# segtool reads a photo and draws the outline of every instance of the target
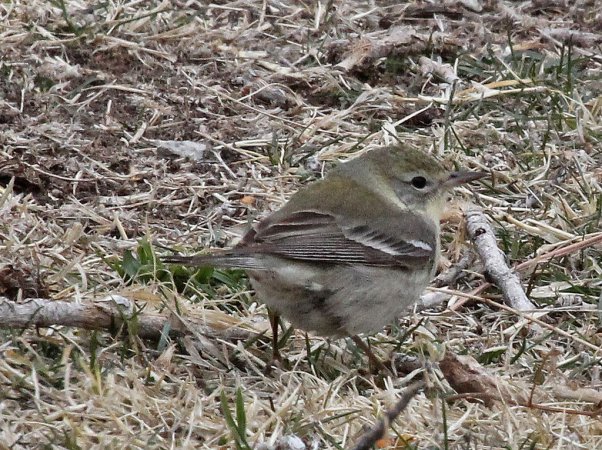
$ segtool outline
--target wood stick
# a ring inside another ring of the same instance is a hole
[[[385,415],[373,428],[363,435],[353,448],[353,450],[368,450],[374,446],[377,441],[383,437],[391,422],[395,420],[400,413],[406,408],[411,400],[424,386],[424,381],[419,381],[408,386],[398,401],[391,410],[386,411]]]
[[[519,271],[523,271],[533,266],[543,262],[546,262],[554,258],[568,255],[584,249],[590,247],[596,246],[602,244],[602,232],[599,232],[584,236],[583,240],[558,248],[521,263],[515,266],[514,270]],[[477,296],[493,285],[490,283],[486,282],[476,288],[469,293],[470,295]],[[469,297],[454,304],[449,310],[455,311],[459,309],[468,301]]]
[[[505,255],[497,246],[495,235],[486,216],[485,216],[480,208],[472,207],[465,214],[467,222],[467,229],[472,240],[475,244],[478,252],[485,266],[485,269],[490,278],[499,288],[502,292],[505,302],[509,306],[517,310],[531,310],[535,309],[535,305],[528,299],[523,289],[519,278],[514,271],[509,268],[505,261]]]
[[[187,324],[175,315],[166,315],[143,312],[142,308],[138,308],[133,301],[119,295],[111,295],[102,300],[86,303],[78,303],[66,301],[56,301],[40,298],[31,298],[19,303],[14,302],[5,297],[0,297],[0,328],[16,328],[60,326],[69,326],[92,330],[119,330],[128,320],[135,324],[135,329],[138,336],[147,339],[160,339],[166,332],[170,337],[175,337],[193,334],[191,330],[197,333],[219,336],[240,334],[243,339],[248,337],[249,333],[244,330],[236,328],[223,328],[213,327],[206,322]],[[125,326],[126,331],[131,331]]]

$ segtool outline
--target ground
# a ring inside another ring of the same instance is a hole
[[[595,239],[601,228],[602,194],[602,4],[598,1],[533,1],[359,2],[200,1],[118,2],[16,0],[0,3],[0,297],[21,304],[29,297],[86,304],[117,293],[135,302],[142,314],[159,312],[208,325],[203,333],[156,341],[122,333],[63,326],[0,330],[0,448],[294,448],[296,438],[309,448],[348,448],[390,407],[413,378],[426,376],[430,389],[414,398],[378,445],[388,448],[602,448],[600,377],[602,248],[599,243],[565,253],[519,272],[528,295],[547,314],[540,316],[549,327],[535,327],[514,313],[458,296],[426,312],[410,314],[369,339],[377,356],[409,355],[428,368],[426,372],[375,377],[367,372],[367,359],[350,340],[327,340],[292,330],[280,340],[286,364],[264,373],[271,354],[267,312],[241,272],[194,271],[162,266],[155,257],[175,250],[189,252],[231,245],[252,221],[282,204],[298,187],[320,177],[332,164],[376,147],[401,142],[433,154],[448,165],[492,172],[492,178],[458,193],[442,223],[443,271],[474,251],[465,231],[462,210],[470,203],[484,207],[511,267],[574,243]],[[446,350],[474,357],[487,373],[530,398],[526,405],[505,401],[484,402],[456,395],[437,364]],[[486,281],[479,258],[469,258],[466,270],[449,288],[471,293]],[[563,394],[559,388],[587,388],[593,399]],[[500,301],[501,293],[492,286],[478,295]]]

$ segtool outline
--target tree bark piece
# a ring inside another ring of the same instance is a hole
[[[473,207],[465,213],[468,233],[475,244],[480,257],[484,263],[486,272],[491,280],[495,283],[502,292],[506,304],[511,307],[517,310],[531,310],[536,309],[535,305],[528,299],[521,285],[519,277],[510,269],[506,263],[504,253],[498,248],[493,230],[487,218],[479,208]]]

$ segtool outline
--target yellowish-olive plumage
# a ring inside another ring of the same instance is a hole
[[[189,257],[183,256],[168,257],[165,261],[197,266],[237,267],[246,269],[258,298],[301,329],[331,336],[353,335],[378,331],[406,311],[419,297],[433,276],[439,252],[439,222],[448,191],[454,186],[483,177],[481,172],[449,172],[434,158],[420,151],[400,146],[391,146],[370,151],[359,157],[334,168],[324,178],[301,189],[281,208],[260,222],[231,250]]]

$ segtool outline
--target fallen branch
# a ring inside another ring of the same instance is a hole
[[[433,286],[437,288],[454,284],[464,275],[466,269],[471,265],[474,260],[474,255],[470,250],[455,264],[437,276],[433,282]],[[419,312],[436,306],[449,300],[453,295],[440,291],[434,292],[424,292],[414,307],[414,312]]]
[[[565,256],[590,247],[602,244],[602,232],[586,235],[582,240],[551,251],[538,256],[532,259],[522,262],[514,267],[514,271],[522,271],[540,263],[549,261],[555,258]],[[449,310],[455,311],[462,307],[468,300],[479,295],[479,294],[493,285],[490,283],[486,282],[476,288],[466,295],[464,299],[454,304]]]
[[[438,287],[449,286],[455,283],[461,278],[465,275],[465,270],[473,264],[475,257],[474,253],[471,251],[467,251],[459,260],[458,262],[453,265],[448,269],[437,276],[433,282],[434,287]]]
[[[175,337],[199,333],[215,336],[245,339],[249,337],[249,332],[232,326],[218,326],[203,320],[198,323],[186,323],[174,314],[166,315],[143,312],[143,308],[139,307],[132,301],[119,295],[112,295],[100,300],[87,303],[79,303],[38,298],[31,298],[19,303],[14,302],[5,297],[0,297],[0,328],[25,328],[32,327],[69,326],[92,330],[118,330],[123,328],[130,332],[134,331],[140,337],[146,339],[160,339],[164,334]],[[127,322],[131,322],[135,326],[127,328]]]
[[[602,392],[591,388],[580,388],[578,387],[574,389],[568,386],[564,385],[558,385],[553,388],[555,396],[566,399],[576,401],[580,401],[592,403],[602,408]]]
[[[485,269],[490,278],[502,292],[506,304],[511,307],[517,310],[532,310],[536,308],[534,304],[528,299],[521,285],[519,277],[509,268],[505,261],[504,254],[497,246],[495,235],[490,225],[488,220],[481,210],[473,207],[465,213],[468,233],[475,244],[478,252],[485,266]]]

